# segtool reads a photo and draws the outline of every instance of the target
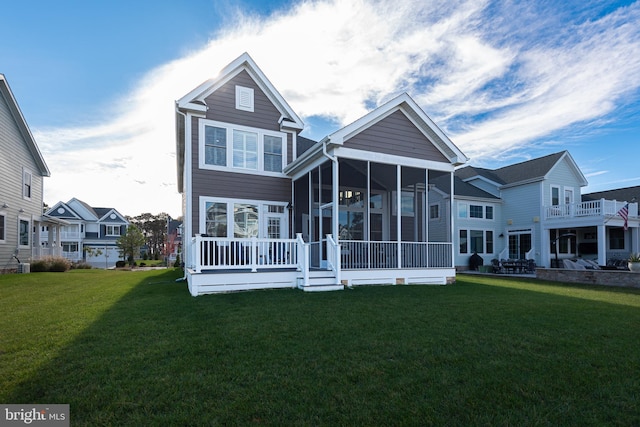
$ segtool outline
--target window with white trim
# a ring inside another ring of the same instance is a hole
[[[105,230],[105,235],[108,236],[119,236],[121,235],[120,230],[121,232],[121,228],[120,225],[106,225]]]
[[[236,109],[252,112],[254,111],[254,89],[240,86],[236,86]]]
[[[27,247],[30,246],[30,238],[29,240],[30,232],[30,227],[29,220],[23,219],[19,219],[19,236],[18,234],[19,242],[19,246],[23,246]]]
[[[274,172],[282,172],[282,138],[270,135],[264,135],[264,170]]]
[[[233,129],[233,167],[237,168],[257,170],[258,166],[258,159],[257,155],[258,151],[258,137],[257,133],[243,131]]]
[[[494,238],[493,240],[494,232],[491,230],[475,230],[459,229],[459,254],[476,253],[483,254],[481,253],[492,254],[494,250]]]
[[[489,205],[482,204],[478,204],[458,203],[458,218],[465,218],[482,219],[493,220],[494,216],[494,211],[493,206]]]
[[[286,156],[286,144],[287,138],[286,133],[219,122],[201,118],[199,128],[199,165],[201,169],[220,170],[248,173],[257,173],[276,176],[281,176],[287,161]]]
[[[552,186],[551,189],[551,204],[552,206],[556,206],[560,205],[560,187],[556,186]]]
[[[204,150],[205,162],[207,164],[221,166],[227,166],[226,156],[227,158],[226,129],[213,126],[205,126],[205,140],[204,142],[205,146]]]
[[[23,169],[23,193],[22,195],[24,199],[31,199],[32,191],[32,174],[29,170]]]
[[[268,236],[275,238],[275,229],[276,223],[270,220],[275,217],[280,218],[277,225],[282,227],[278,234],[282,233],[283,238],[286,232],[286,202],[271,202],[234,199],[223,199],[208,197],[200,197],[200,203],[201,209],[200,228],[207,236],[225,238],[247,238]]]
[[[429,209],[429,219],[432,220],[436,220],[440,219],[440,204],[438,203],[433,203],[435,204],[430,204]]]

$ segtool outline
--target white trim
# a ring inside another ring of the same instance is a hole
[[[283,172],[273,172],[264,170],[264,136],[273,136],[281,139],[282,143],[282,170],[287,164],[287,133],[239,125],[207,119],[200,119],[198,125],[199,132],[198,149],[198,164],[200,169],[207,170],[216,170],[236,173],[255,174],[263,176],[287,177]],[[235,130],[243,132],[253,133],[257,135],[257,169],[250,169],[235,167],[233,165],[233,133]],[[226,133],[226,166],[213,165],[205,163],[205,126],[217,127],[225,129]]]
[[[31,244],[32,238],[31,234],[32,224],[32,219],[28,216],[22,215],[18,215],[17,222],[17,246],[20,248],[31,248]],[[27,228],[27,233],[28,241],[27,245],[21,245],[20,225],[21,221],[26,221],[28,225]]]
[[[491,203],[479,202],[463,202],[458,199],[457,204],[456,214],[458,218],[470,221],[482,221],[484,222],[495,221],[497,211],[496,206]],[[482,217],[475,217],[471,216],[470,206],[478,206],[482,208]],[[486,218],[486,207],[491,207],[493,211],[492,218]],[[465,206],[467,207],[467,216],[460,216],[460,207]]]
[[[33,184],[34,180],[33,179],[33,172],[29,169],[23,166],[22,171],[22,187],[21,185],[22,198],[25,200],[32,200],[34,191]],[[29,194],[27,195],[25,194],[26,184],[27,186],[27,181],[26,177],[28,177],[29,185]]]
[[[258,210],[258,238],[265,238],[267,234],[265,227],[265,218],[270,215],[273,216],[278,216],[282,219],[281,228],[282,238],[287,240],[289,232],[289,221],[286,206],[287,208],[288,202],[278,201],[253,200],[249,199],[237,199],[206,196],[199,196],[199,216],[198,221],[200,234],[205,234],[206,228],[206,207],[207,203],[224,203],[227,207],[227,234],[233,234],[234,224],[233,205],[238,204],[242,204],[255,205]],[[284,206],[284,214],[268,213],[268,205]],[[234,235],[227,235],[226,238],[234,238]]]
[[[245,52],[221,70],[219,76],[206,81],[181,98],[177,102],[178,108],[187,110],[204,112],[207,108],[203,103],[206,97],[228,82],[234,77],[244,70],[252,77],[257,85],[286,119],[281,121],[281,126],[296,129],[304,129],[304,124],[300,118],[293,110],[282,96],[275,88],[250,56],[249,54]]]
[[[333,147],[331,154],[336,157],[368,161],[379,163],[422,168],[435,171],[448,172],[453,172],[455,169],[453,165],[446,163],[429,160],[418,159],[376,152],[360,150],[343,147]]]
[[[342,145],[346,140],[370,127],[397,111],[401,111],[446,158],[453,164],[462,164],[469,160],[458,148],[427,115],[407,93],[402,93],[359,119],[325,138],[328,141],[333,144]]]
[[[471,226],[467,227],[463,227],[457,228],[457,241],[456,250],[458,256],[465,256],[474,253],[471,249],[471,238],[470,231],[482,231],[482,236],[483,242],[482,252],[476,252],[479,254],[490,255],[499,253],[496,250],[496,237],[498,237],[497,230],[492,228],[474,227]],[[467,231],[467,240],[466,245],[467,253],[460,252],[460,231]],[[492,240],[493,252],[487,252],[486,249],[487,240],[486,235],[487,232],[493,232]]]

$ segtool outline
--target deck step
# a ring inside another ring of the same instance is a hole
[[[333,272],[326,270],[318,270],[316,271],[310,271],[308,283],[304,284],[304,278],[300,277],[298,279],[298,288],[308,292],[343,290],[345,286],[338,282]]]

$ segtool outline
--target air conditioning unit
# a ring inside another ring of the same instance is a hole
[[[17,273],[30,273],[30,263],[20,263],[18,264]]]

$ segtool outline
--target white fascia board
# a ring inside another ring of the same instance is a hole
[[[501,187],[503,184],[494,181],[489,179],[484,176],[480,175],[474,175],[474,176],[461,180],[468,183],[472,181],[477,180],[483,181],[495,186],[497,188]]]
[[[588,185],[588,181],[580,169],[575,162],[573,158],[567,150],[561,157],[554,165],[544,177],[546,180],[551,173],[565,158],[568,162],[570,167],[578,178],[581,187]]]
[[[42,176],[47,177],[51,176],[50,171],[38,146],[24,117],[4,74],[0,74],[0,94],[4,94],[9,108],[9,110],[15,121],[17,126],[25,141],[29,150],[34,158],[35,162],[39,167],[39,171]]]
[[[301,170],[306,172],[309,168],[308,164],[316,158],[324,157],[322,151],[322,144],[317,144],[317,145],[306,151],[299,157],[288,165],[283,169],[283,173],[289,176],[295,176],[300,173]]]
[[[456,193],[455,198],[457,200],[474,201],[486,203],[491,203],[502,204],[503,200],[501,199],[495,198],[488,198],[473,196],[469,196],[457,195]]]
[[[206,81],[177,101],[179,108],[197,111],[206,112],[206,106],[202,104],[205,98],[225,84],[242,71],[246,70],[265,94],[287,120],[291,122],[291,125],[287,124],[288,127],[303,130],[304,124],[300,118],[293,110],[282,96],[272,84],[246,51],[220,71],[218,77],[210,79]]]
[[[370,161],[378,163],[390,164],[434,170],[445,172],[454,172],[454,166],[448,163],[438,162],[430,160],[418,159],[409,157],[405,157],[376,152],[366,151],[342,147],[334,147],[331,154],[339,158],[347,158],[366,161]]]
[[[344,141],[359,133],[397,111],[402,111],[405,115],[423,134],[453,165],[458,166],[465,163],[469,160],[458,148],[426,114],[407,93],[402,93],[354,122],[328,136],[328,138],[332,144],[343,145]],[[426,127],[436,136],[437,140],[432,142],[433,136],[428,133]],[[447,153],[443,146],[452,152]]]

